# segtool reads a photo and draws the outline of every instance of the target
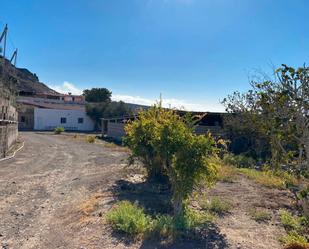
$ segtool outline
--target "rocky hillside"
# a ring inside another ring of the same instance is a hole
[[[3,62],[1,59],[0,68],[0,77],[4,74],[10,78],[13,78],[16,83],[16,88],[18,93],[23,95],[42,94],[58,94],[57,92],[51,89],[43,83],[39,81],[39,79],[36,74],[31,72],[27,69],[23,68],[17,68],[12,65],[9,61],[6,61],[5,66],[4,68],[3,66]]]

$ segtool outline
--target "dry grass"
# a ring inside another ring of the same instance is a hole
[[[92,214],[96,209],[99,203],[100,199],[104,197],[104,195],[100,193],[96,193],[98,194],[95,194],[88,199],[81,203],[78,207],[79,212],[83,214],[84,215],[88,216]]]
[[[95,143],[96,141],[96,137],[94,136],[87,136],[86,139],[87,142],[90,143]]]
[[[126,153],[130,152],[130,149],[127,147],[122,146],[114,144],[115,143],[110,143],[104,142],[103,145],[105,148],[108,148],[114,151],[119,152],[128,152]]]
[[[233,166],[221,165],[218,169],[218,175],[217,177],[219,181],[232,183],[233,182],[235,181],[235,178],[237,174],[237,169],[234,167]]]
[[[245,175],[250,179],[254,180],[257,183],[267,187],[272,188],[284,189],[286,186],[286,182],[284,178],[276,176],[272,172],[268,171],[258,171],[254,169],[250,169],[244,168],[238,170]]]
[[[267,210],[263,210],[255,208],[249,210],[249,214],[253,220],[255,220],[257,222],[265,222],[271,219],[271,213]]]
[[[200,204],[202,209],[209,211],[211,213],[219,215],[223,215],[230,212],[232,208],[232,204],[230,201],[222,199],[223,198],[213,197],[209,202],[205,201]]]

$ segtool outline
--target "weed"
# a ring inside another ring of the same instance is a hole
[[[207,210],[212,213],[216,214],[221,215],[228,213],[232,208],[232,206],[230,202],[226,200],[223,200],[217,197],[214,197],[210,202],[204,201],[201,205],[202,209]]]
[[[153,222],[152,233],[160,236],[166,238],[171,238],[173,239],[182,236],[194,235],[194,231],[195,231],[206,226],[214,221],[215,217],[211,214],[207,212],[200,212],[188,209],[187,208],[183,215],[177,217],[173,217],[169,215],[158,215]]]
[[[95,143],[96,138],[93,136],[87,136],[86,139],[88,143]]]
[[[305,226],[307,222],[305,218],[306,217],[301,216],[301,217],[293,215],[289,212],[285,210],[281,210],[279,211],[281,222],[287,231],[295,231],[299,233],[302,233],[304,230],[304,226]]]
[[[244,168],[243,169],[239,169],[240,172],[244,174],[249,178],[262,185],[267,187],[272,188],[284,189],[286,185],[285,184],[285,180],[275,175],[270,171],[258,171],[254,169],[250,169]]]
[[[233,166],[221,165],[222,166],[218,167],[218,173],[217,177],[219,181],[233,183],[236,175],[237,174],[237,170]]]
[[[289,245],[301,246],[303,247],[293,247],[296,248],[308,248],[309,246],[308,242],[305,236],[304,235],[306,232],[307,221],[305,217],[301,216],[296,216],[285,210],[281,210],[279,211],[281,222],[286,230],[287,231],[287,235],[281,238],[280,239],[281,242],[290,247],[286,247],[288,248],[294,248]]]
[[[106,218],[107,222],[117,231],[123,232],[128,235],[133,237],[144,236],[150,236],[157,235],[161,238],[168,238],[173,239],[180,236],[194,235],[196,231],[204,227],[213,222],[214,218],[212,214],[205,212],[199,212],[186,208],[184,213],[178,217],[174,217],[169,215],[158,215],[154,218],[151,218],[145,214],[144,209],[137,206],[137,204],[133,204],[127,201],[121,201],[114,208],[107,213]]]
[[[309,248],[309,244],[308,244],[306,239],[304,236],[300,235],[295,232],[289,232],[288,234],[280,238],[280,240],[286,247],[284,248],[291,249],[298,249],[305,248],[303,249]]]
[[[254,208],[249,211],[249,216],[250,214],[251,218],[257,222],[265,222],[271,219],[271,213],[269,211],[263,210],[259,210],[255,208]]]
[[[65,131],[64,127],[58,127],[54,129],[54,134],[60,134],[64,132]]]
[[[110,223],[115,230],[122,232],[134,237],[142,235],[149,229],[151,222],[151,218],[144,213],[144,209],[139,207],[137,204],[133,204],[127,201],[123,201],[118,203],[115,207],[110,210],[106,216],[106,220]]]

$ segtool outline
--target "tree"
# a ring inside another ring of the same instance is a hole
[[[251,82],[252,89],[248,92],[243,94],[235,93],[223,101],[226,106],[228,111],[234,113],[239,117],[247,117],[252,128],[260,132],[268,141],[271,153],[271,164],[277,167],[280,162],[290,160],[295,160],[296,156],[299,165],[302,163],[303,159],[307,159],[307,168],[309,172],[309,85],[309,68],[304,66],[297,69],[283,65],[276,71],[274,78],[260,81],[255,81]]]
[[[121,116],[130,114],[131,112],[124,102],[120,101],[119,102],[113,101],[111,101],[111,96],[112,92],[105,88],[91,88],[93,89],[88,89],[84,90],[83,95],[85,96],[85,100],[88,102],[86,106],[86,111],[88,116],[89,115],[96,123],[96,127],[100,126],[101,120],[101,118],[106,118],[116,116]]]
[[[154,106],[147,110],[140,113],[139,118],[127,124],[125,128],[127,133],[126,142],[132,151],[132,156],[136,158],[141,159],[149,174],[157,173],[161,173],[167,176],[172,188],[172,192],[173,196],[172,200],[175,217],[183,214],[185,202],[189,197],[195,187],[201,182],[203,182],[209,185],[214,181],[216,173],[216,167],[208,161],[215,153],[215,143],[211,136],[201,136],[195,135],[192,131],[192,127],[189,127],[187,121],[179,116],[172,110],[166,110],[160,106]]]
[[[94,103],[110,102],[111,100],[111,98],[112,92],[105,88],[92,88],[91,90],[87,89],[83,91],[83,95],[85,96],[85,99],[87,102]]]
[[[109,102],[93,103],[88,103],[86,106],[86,113],[96,122],[97,126],[101,123],[101,118],[118,117],[119,115],[119,117],[131,114],[131,113],[130,109],[126,106],[124,102],[120,101],[119,102],[113,101]]]

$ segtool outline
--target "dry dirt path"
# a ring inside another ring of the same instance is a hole
[[[217,222],[220,232],[227,240],[230,248],[241,249],[279,249],[283,247],[279,240],[283,236],[286,234],[284,229],[280,221],[279,214],[279,209],[289,209],[293,204],[294,200],[292,194],[286,190],[273,189],[261,186],[248,179],[239,173],[232,182],[218,182],[214,188],[208,191],[208,197],[210,198],[214,196],[219,197],[225,200],[229,200],[233,207],[230,213],[218,219]],[[253,209],[266,212],[271,215],[271,220],[264,222],[257,222],[252,218],[251,213]]]
[[[28,248],[44,249],[53,248],[81,248],[83,236],[77,236],[76,230],[78,225],[78,232],[83,233],[83,224],[79,225],[73,224],[87,222],[80,217],[81,213],[89,211],[95,203],[86,204],[82,206],[84,201],[94,194],[103,193],[115,180],[120,178],[119,174],[122,170],[126,154],[95,144],[89,144],[85,142],[63,136],[57,136],[49,134],[22,133],[21,137],[25,140],[25,147],[11,160],[0,162],[0,248]],[[92,235],[87,235],[88,240]]]

